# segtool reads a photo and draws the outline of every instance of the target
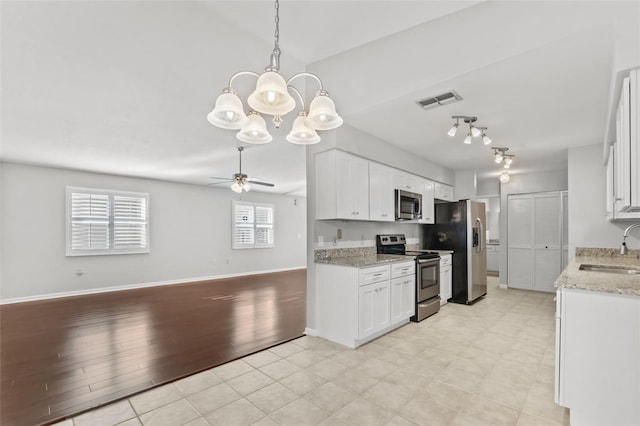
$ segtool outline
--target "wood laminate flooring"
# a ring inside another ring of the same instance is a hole
[[[199,282],[4,305],[0,306],[0,424],[7,426],[46,424],[261,350],[303,335],[306,321],[306,269]]]

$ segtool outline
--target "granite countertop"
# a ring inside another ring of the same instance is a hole
[[[315,263],[329,264],[334,265],[356,267],[364,267],[390,263],[404,261],[409,261],[414,258],[410,256],[400,255],[376,254],[369,254],[349,256],[344,256],[328,257],[315,260]]]
[[[632,275],[580,270],[579,266],[583,264],[613,267],[632,267],[640,269],[640,250],[629,250],[629,255],[621,256],[617,254],[618,249],[591,249],[577,248],[575,258],[564,270],[555,283],[556,287],[561,288],[580,289],[592,291],[640,296],[640,275]]]

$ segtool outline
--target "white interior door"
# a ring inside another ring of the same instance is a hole
[[[552,292],[554,291],[554,283],[561,271],[562,254],[561,251],[562,222],[561,205],[562,199],[559,193],[542,193],[533,195],[534,205],[533,213],[534,254],[534,290]]]
[[[533,202],[530,194],[522,195],[508,195],[508,277],[507,281],[509,287],[525,289],[533,289],[533,235],[532,230],[533,226],[532,219]]]

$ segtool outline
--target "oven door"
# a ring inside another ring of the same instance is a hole
[[[416,300],[418,303],[429,299],[438,296],[440,291],[440,283],[439,258],[434,259],[417,259],[416,278]]]

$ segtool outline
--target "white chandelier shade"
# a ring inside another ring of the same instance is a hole
[[[318,143],[321,139],[314,129],[307,126],[306,122],[308,118],[306,112],[301,112],[294,122],[291,132],[287,135],[286,140],[291,143],[302,145],[309,145]]]
[[[258,79],[254,92],[248,97],[247,102],[252,109],[265,114],[274,115],[283,115],[291,111],[295,108],[295,99],[288,93],[287,84],[282,76],[276,71],[265,71]]]
[[[507,183],[510,181],[510,177],[509,173],[505,171],[501,173],[499,179],[501,183]]]
[[[237,139],[243,142],[254,144],[263,144],[271,142],[273,138],[269,133],[266,127],[266,123],[259,113],[253,111],[248,115],[247,123],[236,135]]]
[[[208,121],[215,126],[227,129],[241,129],[247,122],[247,117],[244,112],[242,102],[232,89],[227,88],[223,92],[216,100],[215,107],[207,116]]]
[[[305,121],[306,121],[307,126],[317,130],[331,130],[337,128],[343,124],[343,120],[336,111],[335,104],[326,92],[322,91],[316,95],[310,104],[308,116]]]

